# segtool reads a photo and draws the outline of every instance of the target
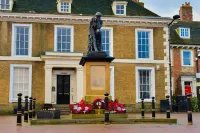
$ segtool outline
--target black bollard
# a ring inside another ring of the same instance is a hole
[[[29,119],[32,119],[32,97],[28,98],[30,99],[29,110]]]
[[[152,118],[155,118],[155,100],[154,102],[155,97],[152,97]]]
[[[22,95],[20,92],[18,95],[18,102],[17,115],[17,126],[21,126],[22,124],[22,110],[21,99]]]
[[[104,99],[105,103],[105,122],[104,120],[105,124],[109,124],[109,114],[108,105],[109,99],[108,98],[109,94],[107,93],[103,94],[105,95],[105,101]]]
[[[188,125],[192,125],[193,124],[192,115],[192,111],[191,98],[192,98],[191,95],[187,95],[187,106],[188,120]]]
[[[28,122],[28,96],[25,96],[25,104],[24,117],[24,122]]]
[[[35,119],[36,113],[35,109],[36,107],[36,98],[33,98],[33,111],[32,116],[33,114],[33,119]]]
[[[144,117],[144,99],[142,97],[141,102],[142,100],[141,105],[141,115],[143,119]]]
[[[169,100],[169,96],[166,96],[167,103],[166,116],[169,120],[170,118],[170,107]]]

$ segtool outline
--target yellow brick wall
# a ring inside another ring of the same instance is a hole
[[[115,71],[114,75],[115,83],[115,98],[117,98],[121,103],[128,104],[135,104],[136,100],[136,70],[135,72],[136,67],[154,67],[155,71],[155,82],[156,100],[157,102],[155,103],[159,104],[161,99],[162,100],[165,99],[165,80],[164,82],[165,77],[164,73],[165,69],[164,70],[164,65],[160,65],[160,70],[156,70],[156,64],[151,64],[147,65],[141,64],[126,64],[112,63],[112,64],[114,67]],[[160,82],[157,82],[158,81]]]
[[[135,28],[147,28],[145,27],[123,26],[109,26],[103,25],[106,27],[113,27],[113,45],[114,43],[113,49],[114,57],[118,59],[134,59],[136,58],[135,49]],[[34,57],[38,56],[39,57],[41,52],[46,51],[53,51],[54,49],[54,25],[61,25],[59,24],[46,24],[32,23],[32,27],[33,31],[32,38],[33,42],[32,43],[32,56]],[[12,33],[12,23],[10,22],[0,22],[0,33],[5,33],[0,35],[0,56],[9,56],[11,55]],[[84,24],[80,25],[81,24],[74,24],[74,51],[77,52],[82,52],[86,53],[87,51],[88,39],[88,25]],[[164,40],[163,35],[164,33],[163,28],[160,28],[152,27],[154,36],[154,59],[157,60],[163,60],[164,58],[164,46],[163,44]]]
[[[37,98],[37,102],[40,103],[44,103],[44,63],[42,62],[36,62],[18,61],[0,61],[0,104],[8,104],[9,100],[10,82],[10,64],[32,64],[32,96]]]
[[[33,96],[38,95],[38,101],[42,103],[44,100],[44,62],[12,61],[0,61],[0,104],[7,104],[9,96],[10,76],[10,64],[33,64],[32,86],[32,90]],[[157,64],[146,65],[148,64],[128,64],[112,63],[115,67],[115,97],[119,99],[121,103],[134,104],[135,100],[136,93],[135,88],[135,66],[151,66],[155,67]],[[105,26],[106,27],[113,27],[113,51],[115,59],[136,59],[135,48],[135,28],[143,28],[145,27],[123,26]],[[54,25],[60,25],[58,24],[46,24],[32,23],[33,32],[32,55],[34,57],[38,57],[44,51],[54,51]],[[11,54],[12,27],[12,22],[0,22],[0,33],[4,34],[0,34],[0,56],[10,56]],[[86,53],[87,49],[88,39],[88,25],[82,24],[83,25],[74,24],[74,48],[75,52],[82,52]],[[164,33],[163,28],[152,27],[154,36],[154,60],[164,60],[164,46],[163,44],[164,40],[163,35]],[[161,65],[161,70],[157,71],[155,68],[155,73],[156,81],[160,81],[156,83],[156,96],[159,104],[159,100],[164,99],[165,88],[165,84],[164,65]]]

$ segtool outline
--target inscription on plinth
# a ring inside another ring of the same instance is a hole
[[[90,78],[91,90],[105,90],[106,85],[105,87],[106,82],[105,84],[106,78],[106,73],[105,75],[106,70],[105,66],[91,66],[90,69]]]

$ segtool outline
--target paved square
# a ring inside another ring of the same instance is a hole
[[[0,119],[0,133],[199,133],[200,131],[200,114],[195,113],[197,114],[193,114],[193,119],[194,124],[192,125],[187,125],[187,114],[172,114],[172,117],[178,119],[178,123],[177,125],[157,124],[142,124],[112,125],[51,125],[31,126],[27,125],[19,127],[16,126],[16,117],[14,116],[1,116]],[[132,114],[128,116],[131,117],[139,117],[139,114],[137,115]],[[165,115],[158,114],[156,115],[159,117],[165,117]],[[149,115],[146,116],[150,116],[150,113]]]

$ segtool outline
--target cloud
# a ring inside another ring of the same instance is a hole
[[[194,21],[200,21],[200,14],[199,14],[195,11],[193,11],[193,17]]]

